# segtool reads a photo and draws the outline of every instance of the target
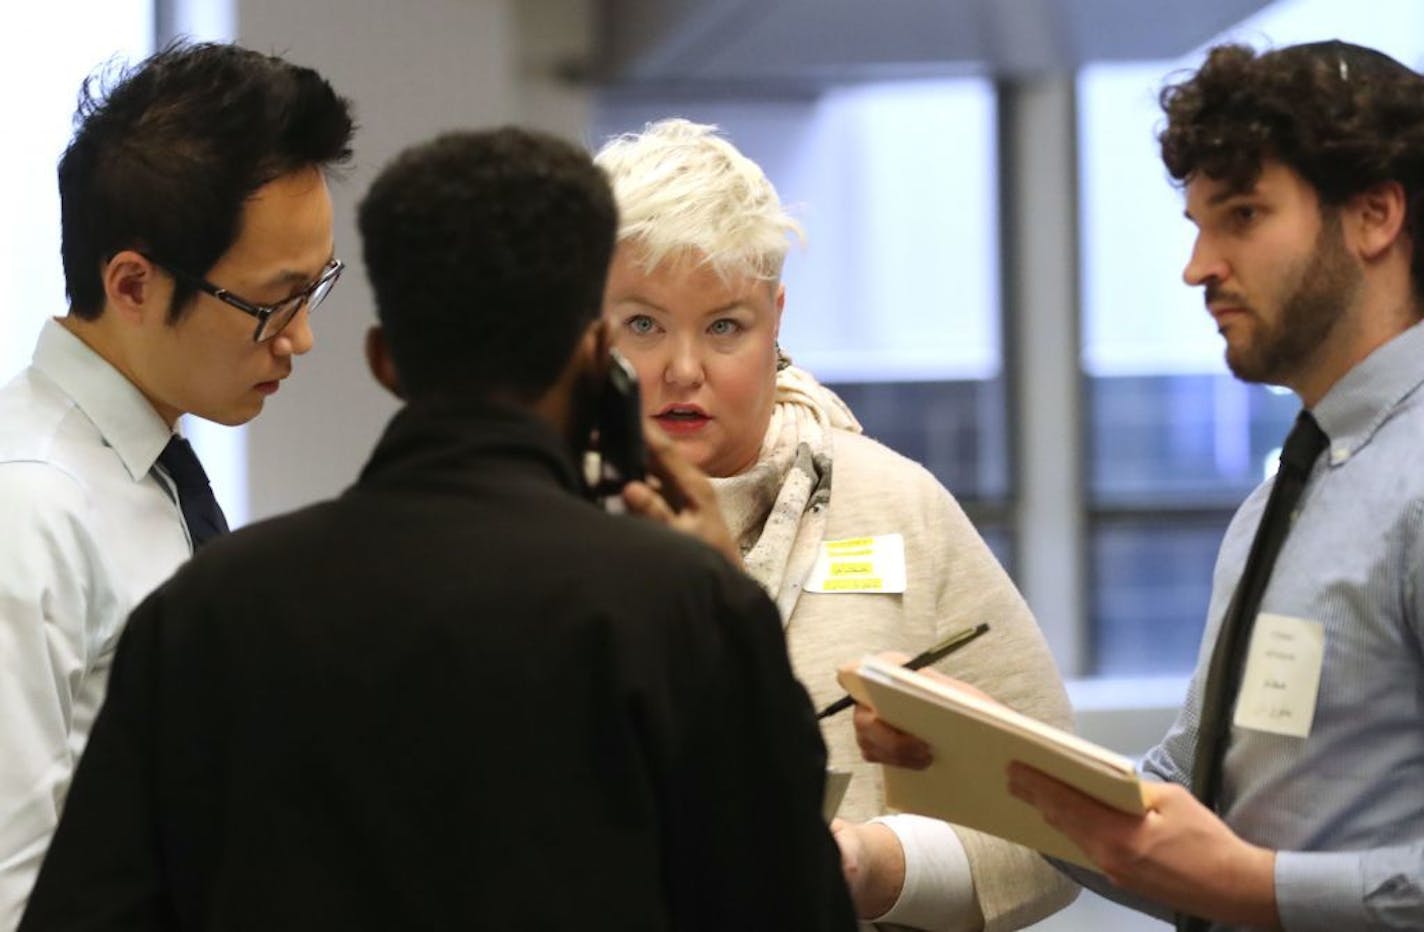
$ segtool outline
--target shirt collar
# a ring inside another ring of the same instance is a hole
[[[1329,461],[1330,466],[1340,466],[1370,442],[1374,435],[1402,401],[1424,382],[1424,322],[1412,327],[1375,350],[1337,382],[1316,405],[1312,413],[1330,440]]]
[[[43,325],[33,357],[33,365],[68,395],[95,426],[107,445],[114,448],[135,482],[147,476],[173,432],[137,387],[105,359],[53,318]]]

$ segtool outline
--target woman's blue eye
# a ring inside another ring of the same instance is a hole
[[[709,326],[709,332],[715,336],[726,336],[734,334],[741,329],[739,324],[734,320],[727,318],[723,318],[715,321]]]
[[[647,315],[636,315],[626,320],[625,325],[634,335],[645,335],[649,334],[653,331],[655,326],[652,318]]]

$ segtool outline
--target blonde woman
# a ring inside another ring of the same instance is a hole
[[[787,292],[779,280],[790,237],[800,232],[762,171],[710,127],[673,118],[609,142],[595,157],[612,180],[622,219],[604,306],[618,347],[638,369],[644,408],[688,458],[711,477],[724,518],[737,540],[745,569],[773,597],[781,613],[793,667],[818,708],[839,696],[834,667],[860,652],[895,650],[913,654],[961,627],[989,620],[990,633],[939,666],[1029,715],[1062,727],[1072,724],[1065,693],[1045,644],[1023,600],[953,498],[926,470],[867,437],[842,401],[780,353],[777,338]],[[878,768],[860,759],[849,712],[822,723],[832,767],[854,774],[834,827],[857,910],[864,920],[928,929],[1007,929],[1025,926],[1069,903],[1075,890],[1031,850],[917,815],[886,815]],[[839,591],[817,563],[818,555],[854,546],[874,565],[905,564],[903,587],[883,578],[861,580],[857,589]]]

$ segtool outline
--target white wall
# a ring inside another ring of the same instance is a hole
[[[0,123],[9,134],[0,149],[0,293],[6,297],[0,305],[0,385],[28,365],[39,333],[47,318],[65,315],[67,305],[60,251],[60,208],[56,175],[57,163],[73,135],[72,118],[83,78],[111,62],[116,66],[142,59],[149,53],[153,14],[148,0],[112,0],[98,7],[88,0],[54,0],[26,8],[24,27],[0,31],[0,85],[8,89],[0,97]],[[61,42],[35,42],[41,36],[64,36]]]
[[[355,224],[356,205],[378,169],[404,147],[447,129],[518,122],[582,140],[587,119],[586,93],[561,86],[548,76],[551,64],[562,56],[586,54],[590,25],[585,0],[422,0],[406,3],[383,0],[235,0],[236,40],[252,48],[273,52],[321,71],[355,106],[359,127],[354,144],[356,155],[350,170],[333,187],[338,253],[350,267],[314,321],[317,347],[297,363],[295,375],[246,431],[250,516],[254,520],[338,494],[353,481],[396,405],[366,374],[362,348],[365,333],[374,320],[373,301],[364,276]]]

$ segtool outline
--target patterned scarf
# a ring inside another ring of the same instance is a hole
[[[819,384],[811,374],[788,363],[777,372],[773,411],[757,461],[747,470],[735,476],[711,479],[724,518],[741,547],[745,569],[775,600],[784,624],[788,622],[816,556],[823,537],[831,488],[832,466],[832,428],[860,432],[862,428],[847,406],[830,390]]]

